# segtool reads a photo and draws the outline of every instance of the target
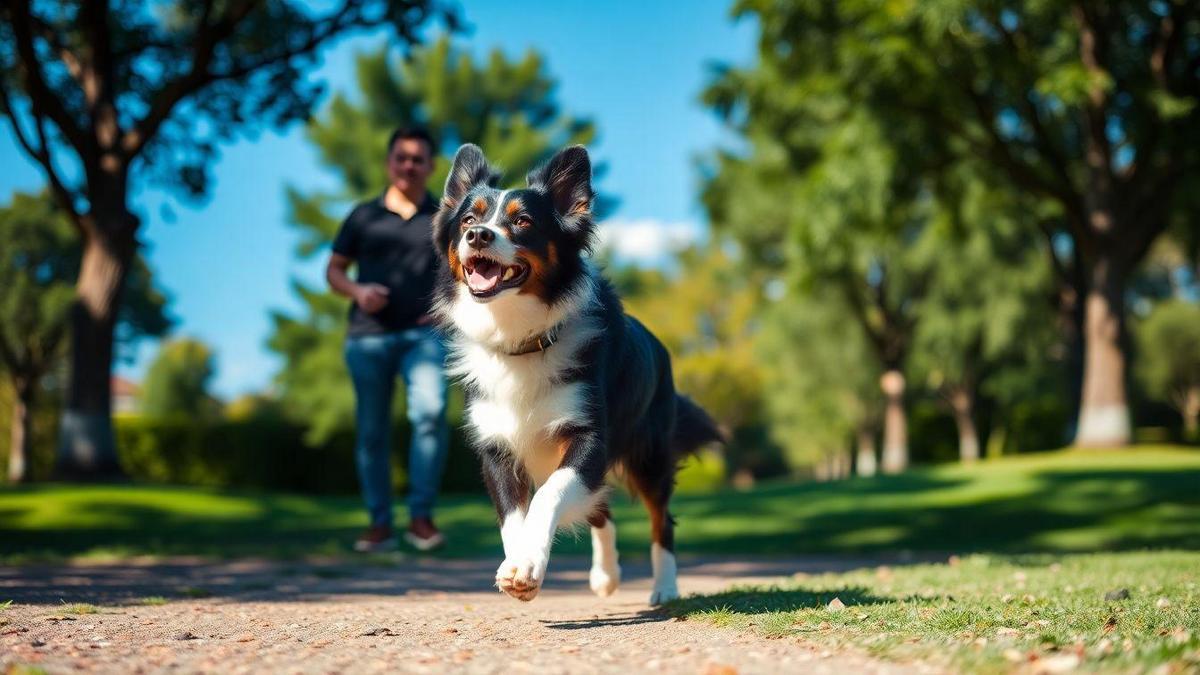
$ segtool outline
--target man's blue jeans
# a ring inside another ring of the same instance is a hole
[[[406,384],[407,415],[412,431],[409,453],[409,518],[431,517],[446,460],[448,433],[445,421],[446,385],[444,366],[446,353],[441,334],[433,327],[417,327],[393,333],[347,337],[344,355],[355,387],[357,428],[355,453],[360,485],[372,526],[392,527],[391,438],[391,412],[396,376],[401,373]]]

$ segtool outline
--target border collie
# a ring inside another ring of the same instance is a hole
[[[505,558],[495,574],[498,589],[517,599],[531,601],[543,585],[555,531],[586,521],[591,527],[593,558],[588,584],[600,597],[613,594],[620,580],[614,527],[608,507],[605,477],[610,470],[620,473],[647,506],[652,523],[653,605],[678,597],[672,517],[667,510],[679,461],[705,443],[722,440],[717,425],[699,406],[675,392],[667,349],[639,322],[626,314],[615,292],[585,258],[593,243],[591,166],[587,151],[580,146],[566,148],[528,175],[526,189],[496,190],[496,176],[479,147],[467,144],[457,150],[433,228],[434,245],[445,261],[435,292],[435,312],[451,337],[450,372],[463,381],[467,394],[466,422],[499,518]]]

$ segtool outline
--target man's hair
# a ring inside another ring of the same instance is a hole
[[[396,128],[391,135],[387,145],[386,152],[389,156],[392,150],[397,141],[401,139],[412,140],[419,140],[424,142],[428,150],[430,160],[434,159],[436,144],[432,136],[427,129],[421,127],[409,126]]]

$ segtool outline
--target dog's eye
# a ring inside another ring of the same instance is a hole
[[[472,225],[476,222],[477,218],[473,215],[469,214],[464,216],[462,220],[462,224],[464,227]]]
[[[519,227],[523,228],[528,227],[532,225],[532,221],[526,216],[518,216],[515,220],[515,224]]]

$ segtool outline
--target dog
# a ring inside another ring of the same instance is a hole
[[[599,597],[613,594],[620,580],[615,527],[609,511],[605,478],[610,470],[621,474],[648,508],[652,530],[653,606],[678,598],[672,517],[667,509],[679,461],[705,444],[723,440],[717,424],[697,404],[675,392],[668,350],[638,321],[626,314],[615,291],[588,260],[596,233],[592,213],[591,161],[582,145],[566,148],[528,175],[526,189],[497,190],[496,175],[479,147],[467,143],[456,152],[433,228],[433,243],[444,262],[434,293],[434,313],[450,337],[450,373],[463,381],[467,395],[466,424],[499,520],[505,558],[496,573],[496,587],[517,600],[531,601],[543,586],[555,531],[583,522],[590,524],[593,556],[588,585]]]

